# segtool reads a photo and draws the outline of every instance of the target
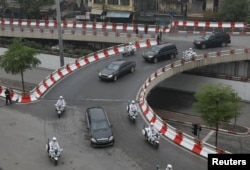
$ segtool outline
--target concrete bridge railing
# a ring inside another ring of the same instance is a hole
[[[221,63],[226,62],[238,61],[245,60],[250,60],[250,48],[246,49],[236,49],[224,51],[216,52],[209,53],[197,56],[187,61],[183,60],[179,60],[165,66],[159,69],[149,77],[141,87],[137,97],[139,98],[140,104],[141,109],[143,114],[148,121],[154,123],[154,126],[166,137],[173,141],[177,144],[182,146],[187,149],[197,154],[207,158],[209,153],[230,153],[219,148],[213,146],[207,143],[204,143],[198,139],[190,136],[169,125],[158,116],[149,105],[147,102],[147,96],[151,89],[164,80],[174,75],[182,72],[188,70],[208,65]],[[248,95],[250,98],[250,91]]]

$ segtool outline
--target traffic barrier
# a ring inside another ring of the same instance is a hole
[[[122,30],[125,31],[127,31],[127,24],[125,23],[124,22]]]

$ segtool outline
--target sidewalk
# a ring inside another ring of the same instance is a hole
[[[33,89],[48,76],[58,69],[60,66],[60,58],[59,56],[44,54],[40,54],[36,56],[41,62],[41,64],[37,67],[30,70],[26,70],[24,73],[24,83],[25,91],[30,91]],[[11,88],[18,90],[22,90],[23,89],[22,85],[21,76],[20,74],[14,75],[10,74],[12,73],[7,74],[3,69],[0,69],[0,86],[3,86]],[[64,63],[66,64],[71,62],[75,60],[75,59],[64,57]],[[6,50],[5,48],[0,48],[0,55],[3,55]],[[0,106],[4,105],[5,101],[4,100],[0,100]]]
[[[179,113],[163,110],[158,109],[154,109],[159,116],[164,120],[168,122],[178,122],[183,123],[189,125],[195,124],[199,124],[203,127],[209,128],[211,127],[207,127],[201,117],[192,115]],[[222,124],[218,126],[220,131],[232,134],[242,135],[246,135],[250,133],[250,129],[247,127],[242,126],[240,125],[226,124]],[[213,130],[216,128],[212,128]]]

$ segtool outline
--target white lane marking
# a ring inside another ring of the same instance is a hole
[[[203,138],[202,142],[206,142],[215,132],[215,130],[212,130],[207,134],[208,135]]]

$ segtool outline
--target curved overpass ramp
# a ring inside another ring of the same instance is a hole
[[[204,157],[207,157],[208,153],[218,153],[227,152],[201,142],[197,139],[193,138],[170,126],[160,118],[157,115],[150,107],[147,103],[146,99],[149,92],[152,88],[162,81],[178,73],[195,68],[218,63],[236,61],[246,60],[250,60],[250,49],[249,48],[245,49],[237,49],[206,54],[195,57],[188,61],[183,60],[179,60],[165,66],[158,70],[148,78],[142,86],[137,97],[139,98],[140,102],[141,109],[146,120],[154,123],[155,127],[166,137],[173,141],[177,144],[195,153]],[[27,94],[23,94],[17,91],[13,91],[12,98],[14,100],[16,100],[21,103],[27,103],[35,101],[39,99],[46,91],[60,80],[65,76],[82,67],[89,64],[112,55],[117,54],[121,52],[121,47],[117,46],[107,49],[105,49],[76,60],[74,62],[70,63],[65,66],[60,68],[47,77],[34,89]],[[136,48],[149,47],[156,44],[156,40],[147,40],[147,41],[136,42]],[[4,96],[4,92],[5,87],[1,87],[0,90],[1,96]]]

